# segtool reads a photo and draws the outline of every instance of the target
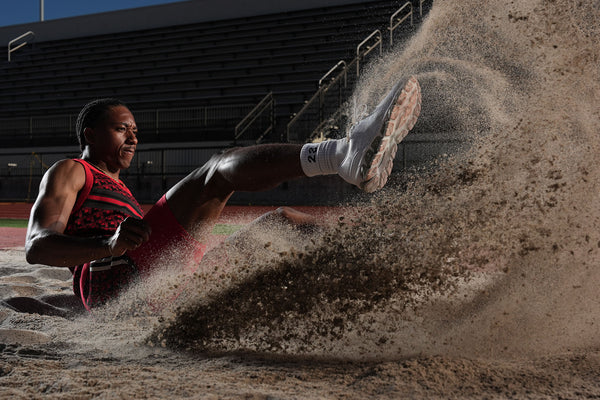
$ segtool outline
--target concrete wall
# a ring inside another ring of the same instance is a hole
[[[230,143],[220,142],[170,143],[140,144],[130,168],[122,172],[121,177],[139,200],[145,203],[155,202],[165,191],[197,167],[202,165],[215,153],[230,147]],[[59,159],[78,157],[80,151],[77,145],[65,147],[39,148],[0,149],[0,201],[33,201],[37,195],[42,174]],[[297,205],[334,205],[339,204],[361,193],[358,189],[344,182],[336,176],[326,176],[310,179],[302,179],[289,182],[267,192],[253,193],[236,193],[231,200],[231,204],[276,205],[290,204]],[[460,152],[465,148],[465,144],[456,138],[456,133],[438,134],[411,132],[400,145],[394,163],[394,171],[399,173],[408,169],[428,165],[442,154],[451,154]],[[239,145],[247,145],[252,144],[247,142]]]
[[[190,0],[174,3],[67,18],[31,23],[14,25],[0,28],[0,42],[7,46],[9,41],[28,31],[33,31],[35,35],[35,41],[39,42],[110,33],[124,32],[200,22],[238,18],[346,4],[361,3],[361,0],[257,0],[253,1],[239,0]]]

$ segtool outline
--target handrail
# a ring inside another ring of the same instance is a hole
[[[28,44],[28,43],[29,42],[25,41],[14,48],[11,49],[12,44],[26,37],[31,35],[31,36],[35,37],[35,36],[34,32],[30,31],[27,32],[12,40],[8,42],[8,62],[12,61],[11,60],[11,53],[19,49]]]
[[[365,56],[371,52],[375,47],[375,46],[379,45],[380,55],[382,54],[382,36],[381,31],[377,29],[371,33],[368,37],[359,44],[356,49],[357,69],[357,78],[360,74],[360,60],[361,56]],[[377,35],[379,36],[377,41],[362,54],[360,52],[360,48],[369,41],[373,37]]]
[[[388,28],[390,35],[390,48],[394,47],[393,46],[393,34],[394,30],[410,16],[410,23],[413,27],[413,6],[411,2],[406,2],[403,6],[391,15]],[[410,11],[401,19],[399,19],[394,25],[394,21],[398,14],[400,14],[406,7],[410,7]]]
[[[287,141],[291,142],[291,127],[296,124],[300,117],[317,101],[319,101],[319,126],[323,125],[324,119],[323,111],[324,103],[324,94],[343,77],[344,79],[344,88],[347,87],[347,70],[356,62],[357,79],[360,74],[360,59],[367,55],[379,45],[380,56],[383,52],[382,45],[382,35],[379,29],[374,31],[357,46],[356,51],[356,58],[348,64],[344,61],[340,61],[325,74],[318,82],[318,89],[316,92],[290,120],[287,125],[286,130]],[[343,65],[343,70],[339,73],[328,83],[323,84],[327,77],[340,68]],[[365,51],[361,54],[361,48],[375,36],[377,36],[377,40]],[[341,91],[340,98],[341,100]]]
[[[344,86],[347,86],[347,78],[346,69],[347,63],[343,60],[341,60],[325,74],[322,76],[318,83],[318,85],[319,89],[322,85],[324,80],[330,75],[337,69],[338,69],[340,65],[343,65],[344,79]]]
[[[239,139],[249,128],[264,111],[270,106],[271,113],[270,116],[271,122],[269,126],[261,135],[257,140],[257,142],[261,140],[268,133],[273,130],[274,120],[274,104],[273,93],[269,92],[235,127],[234,136],[234,140]]]
[[[287,141],[291,143],[290,136],[290,129],[296,122],[312,104],[316,99],[320,98],[321,93],[323,89],[321,86],[314,95],[309,100],[305,102],[302,108],[296,113],[293,116],[290,120],[287,125],[286,130]]]
[[[342,60],[328,71],[318,82],[318,89],[314,95],[306,102],[300,110],[291,116],[286,128],[287,141],[292,142],[292,126],[298,123],[300,119],[303,115],[308,113],[311,107],[316,106],[315,102],[319,101],[318,123],[317,128],[309,135],[311,136],[326,123],[323,113],[324,107],[324,96],[330,89],[343,75],[344,79],[344,88],[347,88],[347,70],[353,68],[353,63],[356,63],[356,78],[360,76],[360,59],[365,56],[375,49],[375,45],[379,45],[380,55],[382,54],[382,38],[381,31],[375,30],[356,47],[356,58],[348,63]],[[410,20],[411,26],[414,25],[414,7],[411,2],[407,2],[390,16],[390,24],[388,28],[390,32],[390,49],[393,44],[393,31],[410,16]],[[375,36],[378,36],[377,41],[362,54],[360,51],[362,46]],[[343,71],[338,74],[328,83],[325,82],[328,77],[341,67],[340,66],[344,67]],[[409,9],[408,13],[394,24],[394,20],[408,7]],[[419,0],[419,12],[422,17],[423,3],[427,0]]]
[[[324,102],[323,94],[329,91],[331,87],[337,83],[343,76],[344,80],[344,87],[347,87],[347,70],[352,67],[352,63],[356,62],[356,59],[350,62],[350,65],[346,65],[345,61],[341,61],[323,76],[319,82],[321,84],[325,77],[335,71],[343,62],[344,69],[337,74],[330,82],[320,86],[316,92],[290,120],[287,125],[286,130],[287,141],[291,143],[291,128],[306,111],[318,100],[319,102],[319,126],[323,124],[323,100]],[[308,136],[312,136],[312,132],[311,134]],[[341,97],[340,99],[339,98],[341,104]]]

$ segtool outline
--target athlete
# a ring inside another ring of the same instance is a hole
[[[144,215],[138,203],[119,178],[120,172],[130,166],[138,143],[135,119],[126,105],[115,99],[99,99],[87,104],[79,114],[76,130],[82,152],[80,158],[59,161],[49,169],[42,179],[38,196],[31,211],[25,247],[27,261],[31,263],[69,267],[73,273],[74,293],[88,309],[116,296],[134,277],[148,273],[164,262],[185,267],[198,262],[206,249],[203,242],[234,191],[258,191],[272,188],[285,181],[307,176],[334,174],[369,193],[384,187],[391,171],[397,145],[414,125],[420,112],[421,96],[418,81],[412,76],[404,85],[397,84],[368,117],[353,126],[347,138],[303,145],[287,144],[269,144],[230,149],[214,156],[174,186]],[[311,218],[286,207],[277,212],[292,222],[306,222]],[[169,248],[186,249],[173,256]],[[19,300],[8,304],[18,310]]]

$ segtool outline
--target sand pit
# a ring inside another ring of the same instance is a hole
[[[481,357],[426,353],[392,360],[343,361],[332,358],[311,358],[287,355],[230,352],[212,356],[148,346],[144,340],[159,322],[155,318],[118,314],[114,311],[70,320],[61,317],[19,314],[2,307],[0,311],[0,397],[19,399],[46,398],[246,398],[407,398],[578,398],[595,397],[599,392],[600,354],[596,348],[589,347],[534,357]],[[22,260],[23,252],[19,250],[3,251],[2,268],[13,267],[12,276],[32,276],[30,284],[48,292],[67,292],[68,281],[58,277],[41,277],[34,266],[28,266]],[[447,315],[449,327],[456,322]],[[2,288],[15,284],[2,282]],[[435,322],[442,325],[444,317]]]
[[[437,1],[420,30],[407,46],[373,66],[357,88],[355,100],[372,104],[396,78],[416,74],[423,90],[423,109],[414,131],[454,134],[463,144],[423,170],[395,177],[389,186],[366,203],[345,209],[328,228],[317,232],[291,231],[276,226],[225,246],[203,261],[196,276],[182,289],[176,273],[169,272],[133,289],[117,302],[90,315],[51,316],[19,313],[0,306],[0,397],[15,398],[508,398],[596,398],[600,396],[599,283],[598,260],[600,252],[598,185],[600,145],[599,27],[600,8],[593,2],[507,0],[495,1]],[[25,263],[22,247],[2,250],[0,297],[69,294],[69,276]],[[178,302],[156,313],[149,298],[178,293]]]

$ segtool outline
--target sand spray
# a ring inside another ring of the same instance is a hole
[[[432,10],[412,39],[371,66],[358,85],[350,104],[368,104],[371,109],[394,82],[414,74],[420,80],[423,96],[422,112],[413,135],[441,135],[455,139],[434,161],[394,176],[386,188],[368,199],[349,199],[350,205],[325,229],[307,233],[275,224],[242,238],[234,238],[207,258],[181,291],[182,276],[172,270],[139,286],[103,311],[96,339],[124,324],[133,324],[116,335],[121,342],[135,342],[140,355],[148,345],[202,353],[254,352],[283,356],[367,360],[395,359],[422,354],[454,354],[469,357],[534,357],[598,345],[600,249],[598,186],[600,182],[599,87],[598,80],[600,4],[593,2],[505,0],[495,1],[435,1]],[[178,300],[157,314],[148,309],[148,294],[169,296],[180,292]],[[351,120],[359,118],[358,107],[350,106]]]

